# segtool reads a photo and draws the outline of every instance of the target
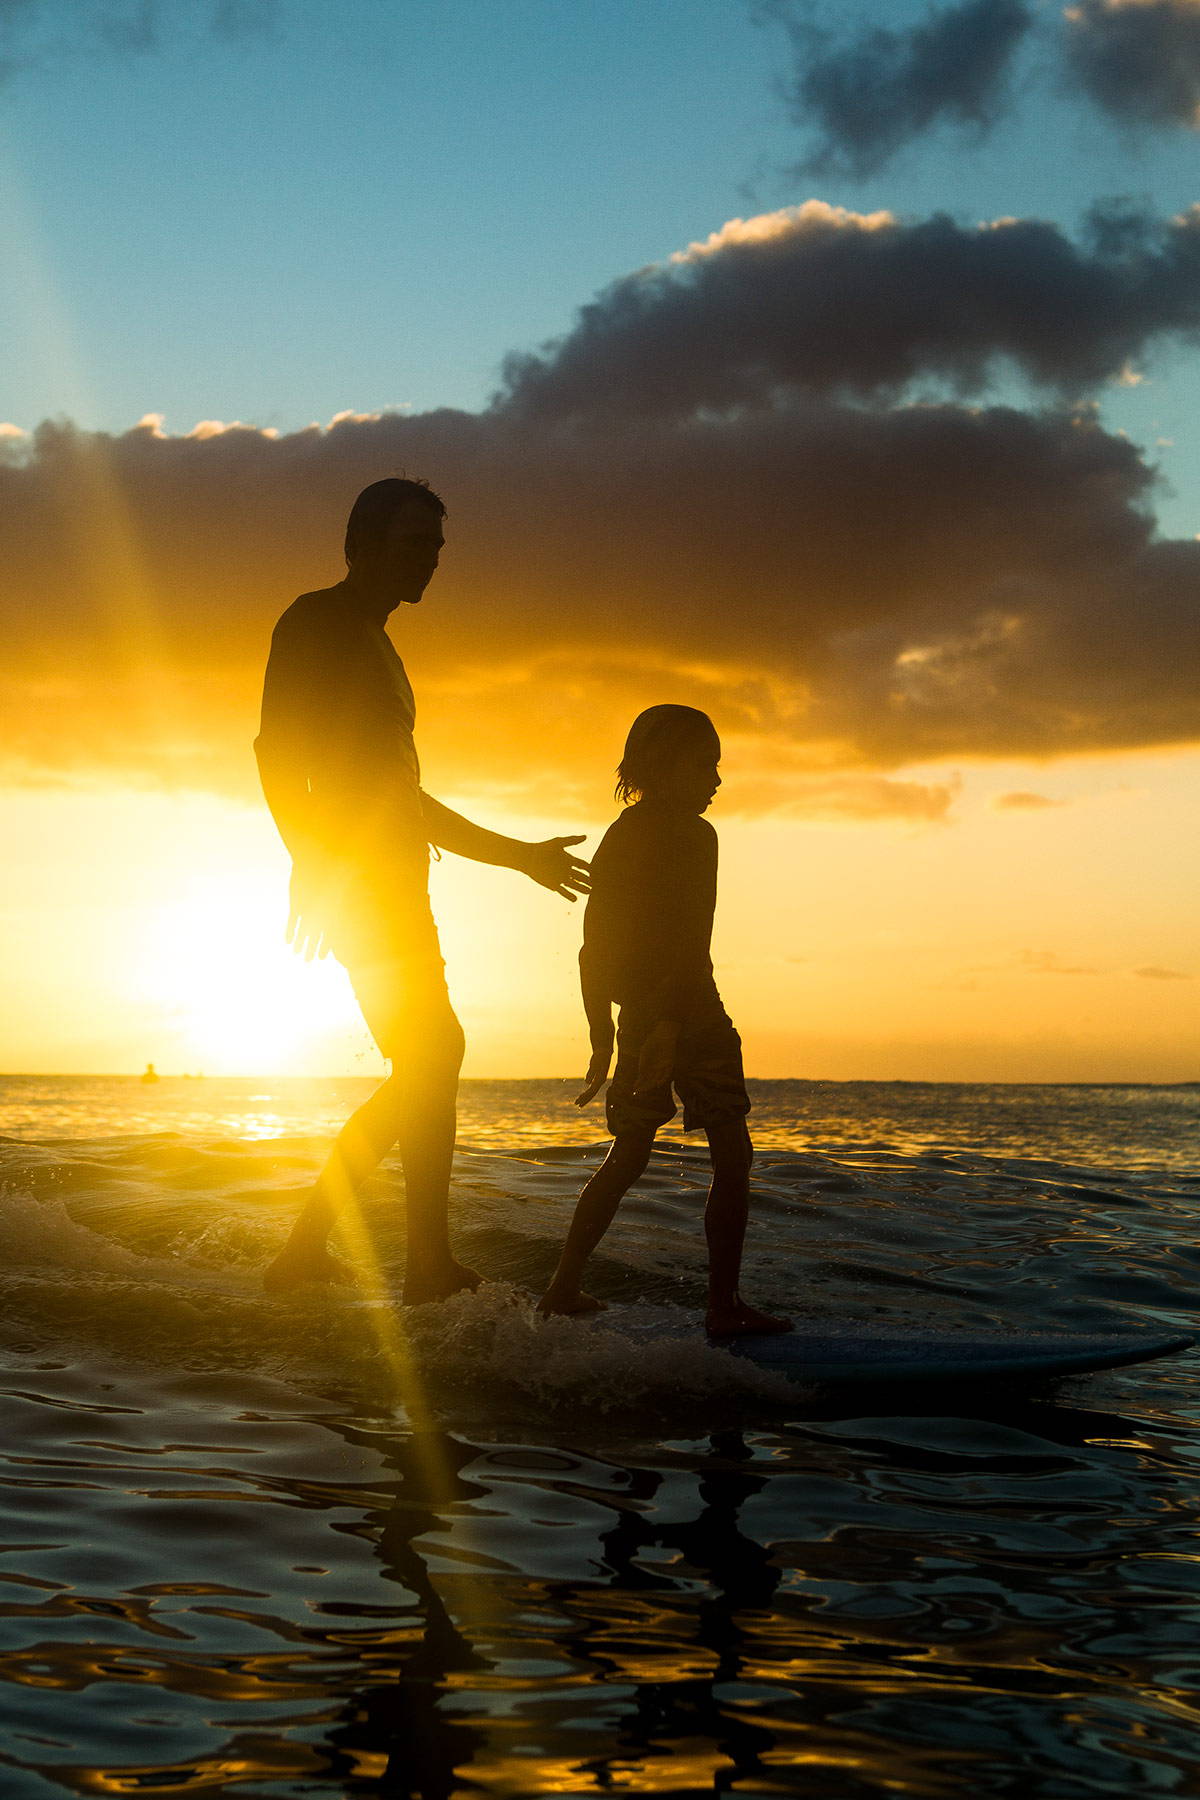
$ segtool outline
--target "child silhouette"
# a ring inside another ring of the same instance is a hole
[[[708,715],[690,707],[661,704],[641,713],[629,732],[615,790],[626,808],[608,830],[593,860],[580,963],[582,993],[590,1031],[591,1059],[578,1106],[589,1104],[607,1080],[614,1044],[612,1005],[620,1005],[617,1065],[606,1099],[607,1122],[615,1140],[607,1158],[582,1191],[556,1272],[539,1306],[544,1313],[577,1314],[601,1310],[604,1303],[582,1291],[583,1266],[611,1224],[622,1198],[646,1168],[657,1129],[676,1114],[673,1085],[684,1105],[684,1130],[704,1129],[714,1170],[704,1218],[710,1269],[705,1328],[715,1336],[787,1332],[791,1321],[762,1312],[740,1298],[738,1284],[749,1201],[749,1175],[753,1154],[745,1117],[751,1106],[745,1089],[740,1041],[715,986],[709,947],[716,899],[717,839],[703,816],[719,786],[720,741]]]

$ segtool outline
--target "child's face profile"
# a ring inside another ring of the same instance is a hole
[[[721,784],[718,766],[721,752],[719,739],[714,735],[681,745],[670,758],[664,758],[662,767],[647,785],[646,796],[657,802],[680,810],[702,814],[710,804]]]

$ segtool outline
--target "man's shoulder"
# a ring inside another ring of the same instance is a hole
[[[303,593],[287,607],[276,623],[273,635],[278,639],[300,641],[323,636],[337,629],[340,613],[338,587]]]

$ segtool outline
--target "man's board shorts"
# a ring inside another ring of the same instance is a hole
[[[685,1132],[703,1129],[747,1115],[752,1108],[745,1086],[740,1037],[713,988],[711,996],[680,1031],[670,1082],[636,1092],[636,1079],[641,1048],[654,1021],[639,1017],[630,1006],[622,1006],[618,1021],[616,1068],[606,1095],[606,1114],[609,1131],[615,1136],[625,1132],[654,1130],[673,1119],[677,1111],[675,1094],[683,1104]]]
[[[429,1057],[444,1032],[452,1036],[459,1031],[446,986],[444,962],[425,884],[417,881],[394,885],[386,894],[375,894],[343,906],[332,944],[334,954],[345,967],[365,1022],[382,1054],[391,1060]]]

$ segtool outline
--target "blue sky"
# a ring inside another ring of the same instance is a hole
[[[794,173],[806,145],[782,98],[790,51],[783,26],[737,0],[449,0],[437,8],[376,0],[285,0],[242,8],[243,34],[216,35],[206,0],[160,6],[152,47],[117,47],[97,40],[92,9],[31,0],[11,11],[15,68],[0,90],[0,151],[10,197],[8,281],[0,271],[0,338],[9,348],[0,385],[0,417],[25,427],[62,413],[87,426],[122,430],[151,410],[180,432],[206,417],[287,429],[346,410],[482,406],[506,354],[567,330],[577,307],[612,279],[704,236],[728,219],[816,196],[858,210],[885,208],[913,217],[944,209],[965,220],[1013,214],[1046,216],[1073,230],[1096,198],[1129,193],[1167,215],[1195,199],[1196,138],[1183,130],[1133,138],[1064,92],[1044,46],[1027,47],[1016,67],[1012,113],[983,141],[941,127],[866,180]],[[1104,416],[1158,453],[1178,496],[1161,496],[1165,526],[1193,530],[1195,357],[1178,349],[1164,354],[1142,387],[1107,394]],[[927,9],[895,0],[869,17],[901,27]],[[818,8],[815,17],[846,22],[863,13]],[[135,25],[143,10],[129,4],[107,13]]]

